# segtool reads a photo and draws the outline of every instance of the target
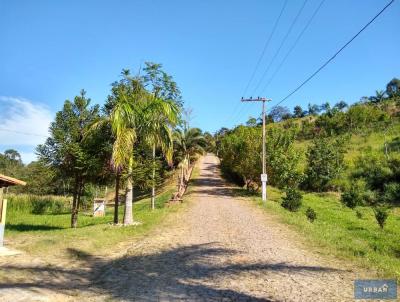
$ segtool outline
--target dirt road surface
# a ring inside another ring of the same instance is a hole
[[[152,232],[142,240],[126,244],[112,256],[102,257],[85,254],[77,249],[69,252],[78,256],[77,261],[58,265],[49,263],[42,259],[31,259],[26,256],[18,256],[0,260],[0,269],[24,272],[20,279],[0,280],[0,301],[212,301],[353,301],[353,280],[363,276],[349,265],[333,258],[328,259],[308,250],[286,226],[278,223],[262,210],[255,207],[248,201],[234,197],[231,189],[224,183],[219,174],[217,157],[208,154],[200,161],[200,177],[196,180],[189,195],[189,206],[170,219],[167,224]]]

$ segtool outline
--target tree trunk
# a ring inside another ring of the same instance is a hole
[[[80,189],[81,181],[76,176],[75,181],[73,195],[73,200],[71,212],[71,228],[76,228],[77,226],[78,215],[80,194]]]
[[[133,160],[131,158],[131,162],[129,166],[129,175],[127,181],[126,196],[124,212],[124,216],[123,221],[124,225],[131,225],[133,222],[133,214],[132,210],[133,204],[133,189],[132,178],[131,173],[132,175],[132,162]]]
[[[119,194],[120,180],[120,176],[119,172],[117,172],[115,182],[115,197],[114,214],[114,224],[118,224],[119,219],[118,218],[119,200]]]
[[[155,150],[156,152],[155,147],[156,147],[154,143],[153,146],[153,163],[152,180],[152,188],[151,205],[151,209],[154,210],[155,208],[155,178],[156,168],[155,155],[156,157]]]

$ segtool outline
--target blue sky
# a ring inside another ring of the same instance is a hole
[[[185,104],[194,110],[192,125],[212,132],[223,126],[229,127],[247,120],[250,115],[258,116],[260,107],[255,104],[240,104],[239,102],[284,1],[249,0],[233,1],[161,1],[88,1],[35,1],[1,0],[0,6],[0,152],[10,147],[20,150],[26,163],[33,158],[34,146],[44,140],[48,125],[65,100],[73,98],[83,87],[93,101],[102,104],[110,90],[110,83],[117,80],[122,67],[136,71],[145,60],[162,63],[166,71],[174,77],[182,91]],[[309,103],[335,102],[341,100],[352,103],[364,95],[372,95],[376,89],[383,89],[391,78],[400,76],[400,61],[398,56],[400,44],[400,4],[398,0],[323,71],[297,93],[282,104],[291,108],[297,104],[305,106]],[[325,0],[310,26],[267,89],[253,90],[270,62],[304,1],[288,0],[288,4],[247,94],[266,96],[273,99],[272,105],[281,99],[326,60],[380,10],[389,1],[363,0]],[[261,83],[263,87],[302,29],[321,0],[308,0],[300,16],[271,66],[270,72]],[[1,127],[19,132],[5,132]],[[37,134],[30,136],[22,133]]]

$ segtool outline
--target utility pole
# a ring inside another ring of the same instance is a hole
[[[258,97],[253,99],[252,97],[249,99],[245,99],[242,97],[241,101],[244,102],[262,102],[262,117],[263,127],[262,131],[263,135],[262,140],[262,172],[261,176],[262,188],[262,201],[265,203],[267,199],[267,193],[266,189],[267,183],[266,162],[266,132],[265,127],[266,123],[265,118],[265,102],[271,101],[271,99],[263,98]]]

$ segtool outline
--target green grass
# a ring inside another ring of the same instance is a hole
[[[288,225],[301,235],[309,245],[322,253],[335,255],[341,258],[350,259],[367,268],[376,269],[382,276],[400,278],[400,214],[399,209],[394,209],[390,215],[383,230],[381,230],[376,222],[372,208],[362,207],[357,208],[362,214],[362,219],[357,218],[356,212],[343,206],[336,195],[332,193],[319,194],[315,193],[305,194],[303,198],[303,205],[299,211],[293,213],[286,210],[280,205],[281,191],[268,187],[269,201],[266,206],[262,206],[261,199],[257,197],[252,198],[259,206],[264,208],[267,212],[273,214],[280,221]],[[317,219],[312,223],[307,220],[305,212],[309,206],[317,212]]]
[[[37,215],[27,212],[10,209],[7,214],[5,238],[7,242],[8,246],[25,251],[32,255],[45,255],[57,257],[64,255],[68,255],[68,248],[75,248],[90,253],[99,253],[106,252],[111,247],[124,240],[131,240],[145,233],[161,222],[169,213],[177,211],[179,207],[166,207],[165,203],[172,196],[173,187],[156,197],[156,208],[153,212],[150,208],[150,199],[148,198],[134,203],[133,211],[135,220],[143,223],[138,226],[130,226],[124,227],[112,225],[113,217],[113,208],[107,208],[107,213],[105,217],[93,217],[88,214],[80,213],[78,220],[78,229],[70,229],[70,214],[47,214]],[[120,222],[122,219],[123,211],[123,207],[120,207]]]

